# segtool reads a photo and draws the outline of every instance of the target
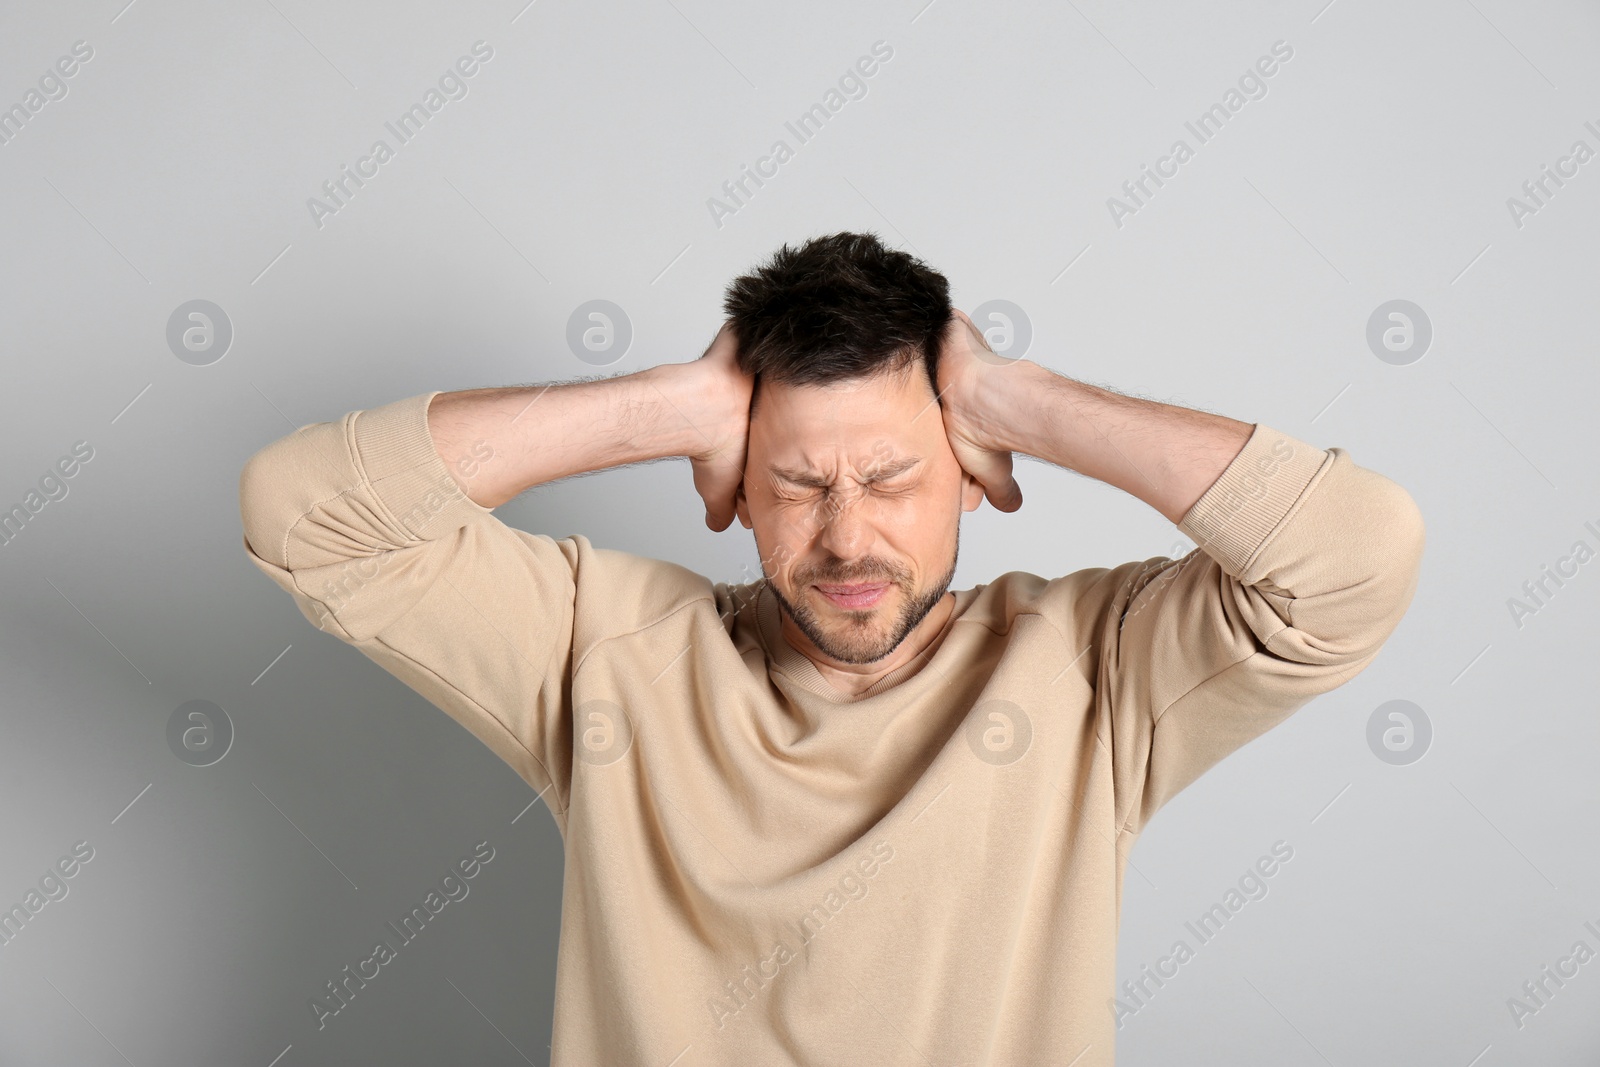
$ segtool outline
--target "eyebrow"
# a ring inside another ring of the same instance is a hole
[[[913,455],[879,465],[860,480],[866,483],[872,483],[892,478],[920,464],[923,459],[919,456]],[[810,472],[783,467],[775,464],[768,467],[772,474],[791,484],[815,488],[826,488],[831,484],[828,480]]]

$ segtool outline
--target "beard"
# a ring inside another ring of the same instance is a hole
[[[942,599],[954,577],[959,549],[959,528],[948,568],[940,579],[919,591],[904,570],[870,558],[848,564],[835,560],[795,572],[794,577],[798,597],[807,595],[813,583],[840,584],[888,581],[899,593],[900,608],[893,620],[886,623],[880,620],[886,609],[884,600],[870,608],[857,610],[839,609],[839,622],[826,626],[805,599],[792,604],[767,575],[767,582],[783,611],[818,650],[837,662],[858,665],[876,662],[891,654]]]

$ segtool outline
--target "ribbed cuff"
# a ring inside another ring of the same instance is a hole
[[[1176,527],[1220,562],[1227,573],[1242,581],[1252,580],[1248,570],[1274,530],[1292,513],[1299,499],[1332,457],[1330,453],[1258,422],[1243,448]]]
[[[396,523],[414,539],[429,541],[493,511],[473,501],[461,488],[437,452],[427,425],[427,410],[437,390],[357,413],[352,433],[355,453],[365,480]]]

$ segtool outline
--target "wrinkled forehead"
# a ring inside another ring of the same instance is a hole
[[[913,365],[911,373],[893,373],[823,385],[763,384],[756,416],[751,419],[748,463],[776,474],[835,475],[839,473],[888,475],[894,467],[905,468],[908,459],[930,457],[945,440],[942,413],[921,365]]]

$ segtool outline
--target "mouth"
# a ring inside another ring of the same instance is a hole
[[[851,610],[867,609],[876,605],[884,596],[890,587],[890,583],[869,583],[837,584],[815,584],[816,589],[833,604],[838,607]]]

